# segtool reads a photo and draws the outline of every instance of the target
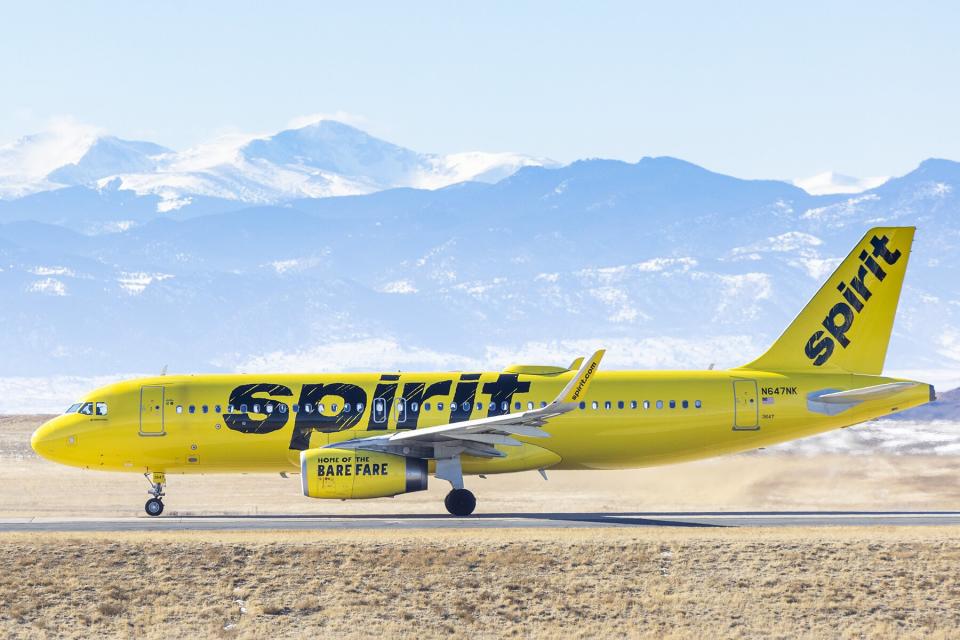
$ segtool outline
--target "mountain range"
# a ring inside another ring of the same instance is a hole
[[[738,179],[671,157],[646,157],[636,162],[594,159],[564,165],[517,154],[423,154],[392,145],[341,123],[325,121],[269,136],[231,140],[178,153],[154,144],[94,135],[71,141],[31,136],[0,150],[0,308],[1,388],[21,389],[49,385],[36,402],[73,393],[75,378],[160,371],[241,371],[500,367],[514,362],[563,364],[599,345],[609,348],[605,366],[616,368],[735,366],[756,356],[781,332],[868,227],[880,224],[916,225],[918,231],[887,362],[889,371],[926,376],[943,387],[960,384],[960,206],[960,163],[928,159],[911,172],[859,193],[814,195],[786,181]]]
[[[241,203],[273,204],[296,198],[363,194],[395,187],[436,188],[463,181],[496,182],[524,166],[555,164],[550,161],[512,153],[469,152],[444,155],[420,153],[386,142],[348,125],[330,120],[321,121],[268,136],[230,135],[178,152],[150,142],[124,140],[82,127],[63,127],[23,138],[0,149],[0,198],[11,199],[75,186],[96,191],[119,190],[156,198],[156,211],[165,212],[185,207],[196,197],[222,199]]]

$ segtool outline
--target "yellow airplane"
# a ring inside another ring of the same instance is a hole
[[[464,486],[464,475],[555,469],[610,469],[661,465],[753,449],[848,426],[927,403],[936,398],[932,385],[881,376],[915,228],[883,227],[870,230],[770,349],[751,363],[727,371],[598,371],[603,351],[564,367],[515,365],[499,372],[162,376],[121,382],[96,390],[33,433],[32,449],[49,460],[90,469],[144,473],[151,485],[145,511],[153,517],[162,514],[166,474],[300,471],[303,494],[307,497],[345,499],[386,497],[426,489],[429,475],[452,483],[444,505],[453,516],[470,515],[477,500]]]

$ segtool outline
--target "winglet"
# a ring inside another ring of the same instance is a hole
[[[554,402],[565,403],[563,404],[575,403],[581,400],[585,395],[591,381],[594,375],[598,369],[605,350],[598,350],[589,358],[585,360],[576,373],[567,384]]]

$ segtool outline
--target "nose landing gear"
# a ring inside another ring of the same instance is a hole
[[[151,487],[147,493],[154,496],[146,501],[144,509],[148,516],[154,517],[161,515],[164,509],[162,498],[165,495],[163,490],[165,485],[165,474],[161,472],[147,472],[144,475]]]
[[[145,512],[150,516],[158,516],[162,514],[164,507],[163,502],[158,498],[150,498],[145,504]]]

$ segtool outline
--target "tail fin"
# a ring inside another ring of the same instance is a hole
[[[914,227],[879,227],[870,230],[861,240],[781,336],[764,355],[743,368],[771,371],[840,371],[868,374],[881,374],[915,231]]]

